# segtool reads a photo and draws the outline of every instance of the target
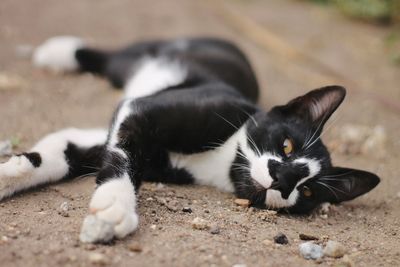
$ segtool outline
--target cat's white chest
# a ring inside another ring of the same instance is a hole
[[[197,184],[214,186],[223,191],[233,192],[234,188],[230,176],[230,172],[232,164],[235,158],[239,140],[245,136],[244,129],[241,129],[232,136],[222,145],[215,149],[209,151],[188,155],[171,152],[169,155],[172,166],[178,168],[182,168],[189,172],[194,178]]]

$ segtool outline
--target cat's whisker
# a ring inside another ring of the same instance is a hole
[[[331,190],[332,192],[337,191],[345,195],[349,195],[350,194],[338,188],[328,184],[324,183],[320,181],[315,181],[318,183],[325,186]],[[334,193],[337,199],[339,198],[337,197],[336,193]]]
[[[335,191],[331,189],[328,185],[322,182],[318,181],[315,182],[325,187],[329,190],[334,194],[336,199],[339,199]]]
[[[327,178],[326,178],[322,177],[324,178],[320,178],[317,180],[324,181],[344,181],[341,179]]]
[[[329,177],[327,178],[336,177],[346,176],[354,172],[354,170],[350,170],[350,171],[340,174],[334,175],[326,175],[322,176],[322,178]]]
[[[306,135],[305,140],[302,146],[302,149],[304,149],[305,145],[308,143],[310,136],[311,131],[309,130],[308,129]]]
[[[242,171],[246,171],[250,172],[251,169],[249,167],[241,165],[232,165],[236,167],[232,168],[238,170]]]
[[[256,127],[258,127],[258,123],[257,122],[254,118],[254,116],[248,113],[248,112],[236,105],[234,106],[236,107],[241,111],[247,115],[248,115],[250,120],[253,122]]]
[[[91,173],[87,173],[74,178],[75,179],[80,179],[90,176],[96,176],[94,175],[98,174],[98,172],[93,172]]]
[[[234,129],[238,130],[240,129],[231,122],[216,112],[214,112],[215,114],[226,122],[234,128]]]
[[[350,195],[348,193],[332,185],[326,184],[328,186],[337,191],[343,193],[341,194]]]
[[[98,171],[101,169],[101,168],[93,166],[85,165],[83,165],[81,166],[87,168],[92,169]]]
[[[304,145],[306,148],[307,149],[309,143],[312,142],[315,135],[320,129],[322,126],[326,118],[327,115],[328,117],[328,113],[324,115],[317,127],[313,134],[307,143]]]
[[[247,140],[252,144],[255,149],[258,156],[259,157],[261,157],[262,154],[259,149],[256,145],[253,139],[248,135],[247,136]]]
[[[338,121],[340,117],[338,117],[334,119],[321,133],[312,143],[305,148],[306,151],[308,149],[313,145],[330,129],[332,125]]]

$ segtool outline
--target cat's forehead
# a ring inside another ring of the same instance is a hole
[[[312,130],[310,126],[304,122],[291,118],[284,118],[273,116],[268,116],[268,113],[264,119],[260,120],[257,125],[252,123],[249,128],[249,132],[255,134],[264,136],[270,140],[275,140],[273,141],[281,140],[286,138],[290,138],[296,141],[303,141],[306,137]]]

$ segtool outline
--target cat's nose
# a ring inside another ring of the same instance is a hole
[[[268,170],[270,175],[274,181],[275,181],[279,180],[277,178],[278,169],[280,168],[281,163],[275,160],[270,159],[268,162]]]
[[[301,178],[297,172],[297,168],[293,168],[293,166],[289,163],[283,163],[273,160],[269,160],[268,165],[269,172],[274,181],[272,184],[274,188],[270,188],[278,190],[281,192],[283,198],[287,199],[297,182]]]

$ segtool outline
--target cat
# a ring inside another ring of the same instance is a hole
[[[248,199],[253,206],[280,210],[291,213],[307,214],[323,202],[337,203],[353,199],[372,190],[380,181],[379,177],[367,171],[332,166],[329,152],[320,139],[324,125],[345,98],[346,90],[340,86],[328,86],[313,90],[288,102],[266,111],[256,104],[259,88],[253,69],[243,52],[234,44],[228,41],[212,38],[199,38],[142,42],[117,51],[106,51],[90,48],[79,38],[66,36],[52,37],[36,49],[33,56],[33,62],[36,66],[64,72],[90,72],[107,78],[115,88],[124,88],[124,96],[115,112],[109,129],[65,129],[46,136],[27,152],[13,156],[5,163],[0,164],[0,199],[35,186],[68,179],[98,171],[96,178],[96,188],[89,205],[90,213],[82,225],[82,233],[89,231],[94,224],[105,222],[111,226],[111,233],[97,232],[88,237],[81,233],[82,242],[106,242],[113,238],[122,238],[133,232],[138,226],[138,216],[136,212],[136,193],[143,181],[182,184],[199,184],[213,186],[221,190],[232,192],[239,198]]]

